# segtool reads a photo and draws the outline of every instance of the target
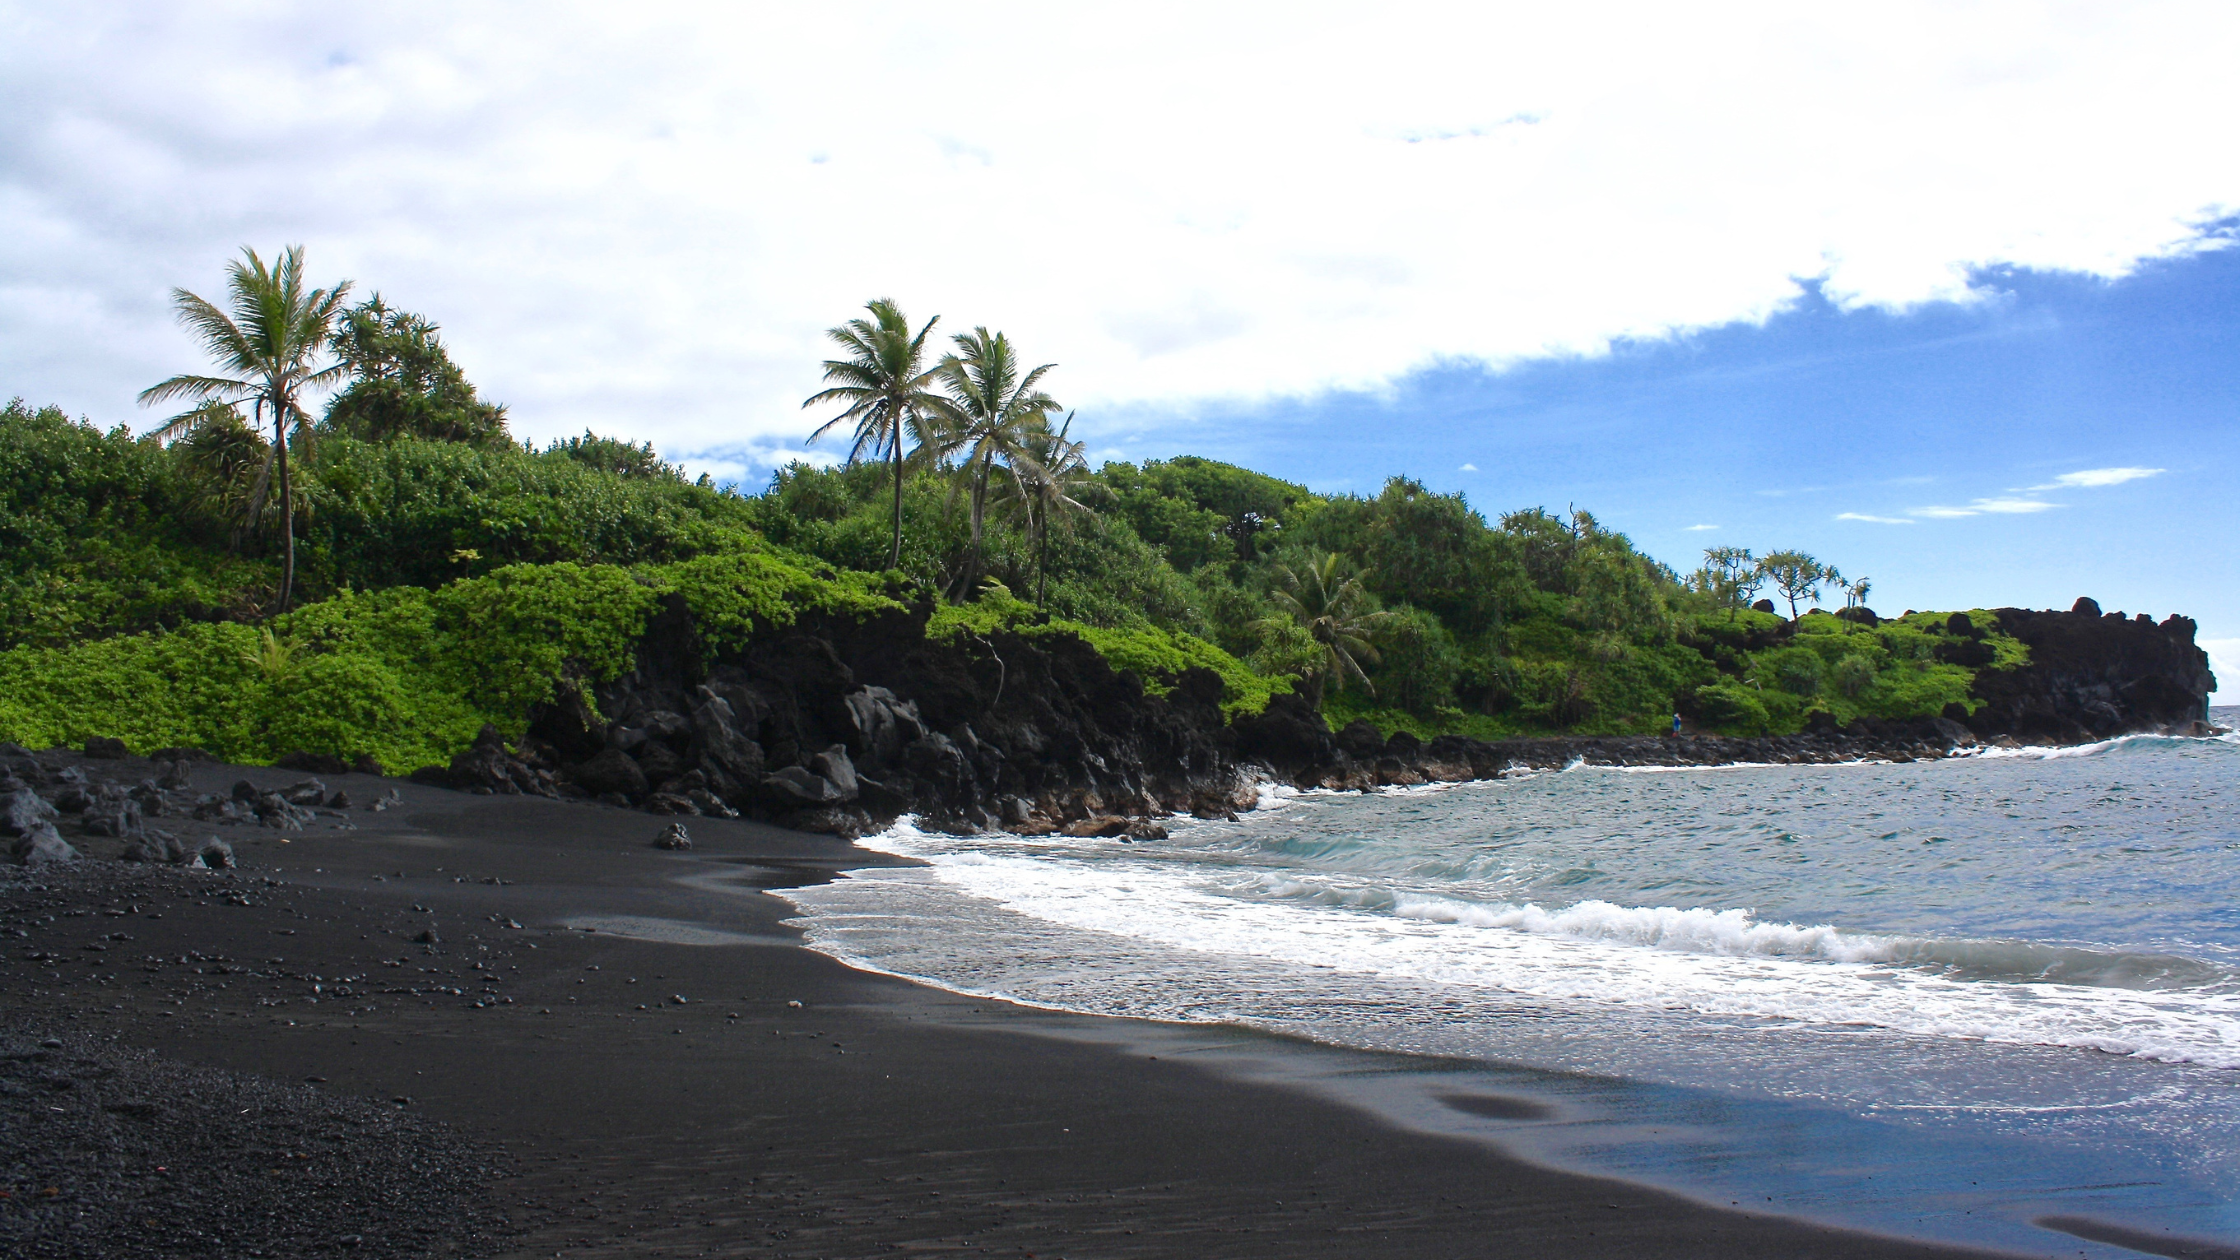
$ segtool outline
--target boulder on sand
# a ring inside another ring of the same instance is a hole
[[[315,817],[310,810],[292,803],[277,793],[265,793],[255,801],[256,814],[261,824],[267,827],[285,830],[308,830],[315,825]]]
[[[140,835],[143,830],[143,816],[139,802],[127,798],[98,800],[84,812],[83,827],[88,835],[124,838]]]
[[[127,862],[170,865],[183,864],[190,858],[189,850],[174,835],[158,830],[150,830],[146,834],[131,841],[120,854],[120,859]]]
[[[13,837],[26,835],[38,827],[51,825],[60,815],[56,807],[25,786],[0,799],[0,834]]]
[[[60,835],[51,823],[43,823],[15,839],[11,847],[11,856],[16,863],[25,866],[40,866],[67,863],[76,859],[77,853]]]

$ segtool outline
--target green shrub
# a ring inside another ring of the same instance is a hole
[[[217,550],[226,530],[204,501],[197,483],[156,443],[135,438],[121,426],[104,433],[51,407],[32,409],[16,398],[0,408],[0,648],[29,643],[59,645],[90,635],[209,619],[254,602],[252,593],[272,582],[272,567]]]
[[[1761,683],[1778,687],[1794,695],[1808,697],[1818,695],[1826,668],[1820,655],[1806,647],[1788,647],[1760,654],[1757,659]]]
[[[1387,704],[1411,711],[1424,711],[1450,704],[1462,662],[1451,635],[1433,613],[1405,605],[1391,611],[1374,632],[1380,659],[1372,678],[1378,698]]]
[[[352,758],[369,754],[387,765],[408,768],[443,758],[423,727],[426,716],[417,711],[408,685],[393,669],[376,659],[354,654],[313,656],[281,684],[266,684],[257,739],[260,751],[306,750]]]
[[[1830,678],[1835,688],[1842,696],[1855,700],[1873,685],[1879,672],[1875,661],[1863,653],[1854,651],[1842,656],[1831,669]]]
[[[1223,679],[1223,713],[1259,713],[1273,695],[1292,691],[1291,679],[1262,676],[1217,646],[1196,637],[1151,626],[1128,628],[1099,627],[1061,619],[1043,620],[1035,607],[1019,600],[1000,584],[991,584],[976,602],[940,607],[928,622],[927,635],[944,641],[961,636],[985,637],[1003,630],[1030,638],[1066,634],[1083,639],[1117,670],[1136,674],[1148,693],[1165,695],[1180,672],[1193,667],[1209,668]]]
[[[1760,693],[1728,679],[1698,687],[1693,695],[1699,724],[1719,733],[1742,736],[1754,736],[1772,733],[1772,719]]]
[[[91,735],[119,736],[138,752],[172,744],[204,747],[232,761],[265,762],[295,750],[351,757],[369,753],[394,769],[442,762],[470,743],[484,722],[518,736],[535,706],[552,698],[563,676],[603,682],[632,668],[634,648],[661,596],[676,593],[702,620],[712,647],[736,646],[757,629],[789,623],[805,611],[859,615],[902,606],[874,591],[875,575],[818,576],[778,554],[734,553],[633,572],[615,565],[514,566],[431,590],[404,586],[371,593],[346,591],[275,620],[269,645],[253,628],[237,624],[188,626],[177,631],[125,635],[58,648],[23,647],[0,653],[0,737],[35,746],[78,744]]]

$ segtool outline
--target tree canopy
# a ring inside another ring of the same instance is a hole
[[[483,401],[440,340],[438,325],[416,314],[390,308],[378,293],[345,313],[330,338],[331,348],[349,373],[349,383],[331,399],[323,423],[331,431],[371,442],[410,437],[483,446],[510,444],[504,406]]]
[[[1881,619],[1862,609],[1869,586],[1800,551],[1715,547],[1685,580],[1585,510],[1521,506],[1489,516],[1466,498],[1401,475],[1368,494],[1324,493],[1231,463],[1191,456],[1092,465],[1075,415],[1055,424],[1050,366],[1030,367],[1006,335],[977,325],[933,360],[934,318],[913,325],[890,300],[829,331],[842,356],[826,360],[820,435],[845,428],[850,448],[837,466],[790,463],[753,494],[688,479],[649,443],[588,432],[533,450],[506,438],[504,409],[482,401],[428,319],[371,300],[346,308],[343,285],[311,289],[296,249],[271,266],[251,252],[232,269],[226,310],[181,292],[179,308],[221,367],[215,375],[173,377],[148,393],[196,404],[142,438],[15,401],[0,411],[0,652],[211,622],[266,621],[298,584],[307,600],[408,588],[432,592],[506,573],[570,566],[596,587],[627,575],[779,554],[815,582],[850,582],[937,607],[940,625],[1080,627],[1132,661],[1212,661],[1231,683],[1257,670],[1252,695],[1293,684],[1337,725],[1356,717],[1429,735],[1663,730],[1675,710],[1707,727],[1738,732],[1794,731],[1809,720],[1936,715],[1967,699],[1970,670],[2009,657],[1928,615]],[[324,381],[342,387],[315,427],[300,400]],[[1846,596],[1841,617],[1807,606],[1831,585]],[[1748,605],[1768,587],[1789,603],[1785,618]],[[286,466],[285,511],[259,510]]]

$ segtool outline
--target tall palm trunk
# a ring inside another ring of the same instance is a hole
[[[893,456],[894,474],[892,522],[893,528],[888,569],[899,569],[901,531],[902,527],[903,481],[902,433],[901,422],[898,417],[893,441]]]
[[[1037,606],[1046,604],[1047,579],[1048,523],[1046,516],[1039,524],[1037,531],[1038,537],[1037,578]]]
[[[283,580],[278,610],[286,613],[291,603],[295,560],[292,489],[287,438],[286,407],[283,400],[276,399],[274,405],[276,420],[277,461],[278,465],[284,544]]]
[[[989,463],[984,459],[978,462],[978,468],[970,488],[969,518],[971,541],[970,556],[959,596],[968,596],[977,588],[981,575],[985,572],[984,529],[987,481],[990,471]]]

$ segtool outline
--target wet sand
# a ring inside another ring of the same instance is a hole
[[[0,1012],[12,1028],[108,1039],[199,1067],[250,1073],[407,1110],[492,1153],[494,1176],[470,1214],[478,1227],[437,1249],[514,1256],[867,1256],[922,1252],[1083,1257],[1243,1256],[1922,1257],[1976,1254],[1703,1205],[1671,1194],[1518,1162],[1486,1144],[1399,1129],[1321,1092],[1243,1079],[1196,1051],[1229,1035],[1274,1053],[1314,1056],[1323,1050],[1256,1034],[1136,1025],[1016,1008],[855,971],[799,946],[784,901],[758,891],[892,860],[836,841],[732,820],[687,819],[696,848],[683,854],[650,847],[666,820],[600,806],[468,795],[351,775],[327,780],[363,801],[395,786],[401,807],[320,819],[310,834],[151,820],[192,840],[218,833],[236,845],[241,869],[223,874],[84,863],[67,876],[17,871],[0,880],[0,929],[21,928],[0,957]],[[196,791],[296,781],[286,770],[196,767]],[[355,1226],[336,1252],[405,1254],[409,1239]],[[1460,1099],[1468,1113],[1506,1120],[1503,1099]],[[397,1149],[368,1142],[359,1159],[398,1159]]]

